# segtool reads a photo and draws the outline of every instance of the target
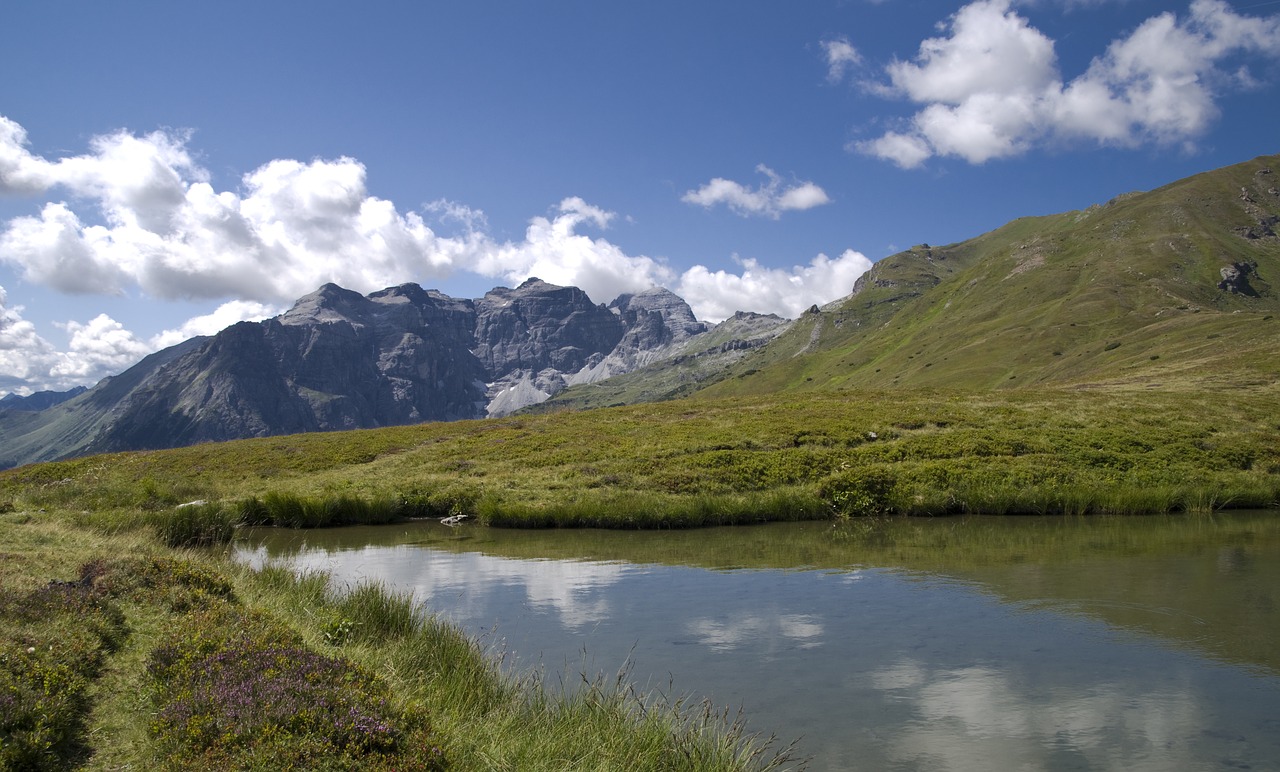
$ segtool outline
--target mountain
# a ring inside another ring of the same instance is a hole
[[[662,347],[641,349],[641,354],[632,358],[632,366],[581,385],[581,381],[544,401],[525,408],[522,412],[545,412],[568,409],[586,409],[680,398],[691,394],[729,375],[734,365],[767,345],[786,330],[793,322],[775,315],[737,312],[734,316],[703,332],[672,340]]]
[[[496,288],[478,300],[458,299],[408,283],[364,296],[329,283],[299,300],[288,312],[267,321],[238,323],[213,336],[193,339],[158,353],[76,397],[37,413],[0,410],[0,467],[90,453],[170,447],[247,437],[373,427],[501,415],[544,400],[572,383],[587,383],[625,372],[651,360],[652,353],[706,334],[710,326],[696,320],[685,302],[664,288],[618,298],[611,307],[594,304],[582,290],[530,279],[514,289]]]
[[[813,390],[927,388],[986,390],[1041,386],[1083,388],[1178,388],[1277,387],[1280,364],[1280,156],[1270,156],[1188,178],[1149,192],[1126,194],[1080,211],[1021,219],[977,238],[945,246],[921,245],[878,261],[846,298],[801,316],[774,340],[679,395],[727,396]],[[631,384],[625,402],[663,398],[669,394],[669,371],[640,369],[609,385]],[[590,404],[585,390],[569,389],[544,406]]]
[[[66,401],[86,391],[86,387],[78,386],[66,391],[41,391],[25,396],[9,393],[0,399],[0,411],[7,410],[13,410],[34,412],[43,410]]]

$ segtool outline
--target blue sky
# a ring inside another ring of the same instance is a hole
[[[1280,2],[1101,0],[978,0],[972,3],[847,0],[611,3],[611,2],[181,3],[21,2],[6,8],[0,74],[0,394],[90,384],[183,337],[275,313],[327,280],[365,292],[408,281],[467,298],[531,277],[584,287],[597,303],[659,283],[685,296],[701,319],[717,320],[737,310],[794,314],[845,295],[871,262],[914,244],[959,242],[1020,217],[1082,208],[1130,190],[1149,189],[1194,173],[1280,151]]]

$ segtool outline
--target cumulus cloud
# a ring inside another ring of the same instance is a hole
[[[92,204],[88,217],[64,201],[46,203],[38,215],[14,218],[0,234],[0,259],[18,268],[25,279],[69,293],[117,293],[136,285],[153,297],[211,299],[231,297],[277,303],[300,296],[328,280],[366,291],[416,278],[447,277],[468,239],[439,239],[416,213],[399,213],[392,203],[367,194],[365,166],[350,158],[311,161],[275,160],[243,176],[241,192],[216,191],[186,149],[188,133],[162,131],[138,137],[122,132],[94,139],[89,154],[49,161],[28,152],[25,131],[12,121],[0,118],[0,185],[7,194],[62,191]]]
[[[1219,115],[1216,102],[1222,91],[1254,85],[1251,75],[1236,60],[1243,57],[1280,58],[1280,17],[1241,16],[1222,0],[1194,0],[1183,18],[1168,11],[1145,21],[1127,37],[1117,39],[1076,78],[1067,82],[1060,73],[1054,42],[1011,8],[1011,0],[977,0],[958,11],[943,29],[947,35],[923,40],[913,61],[895,61],[883,69],[888,82],[871,86],[873,92],[907,99],[923,106],[902,128],[852,146],[858,150],[910,169],[935,156],[958,157],[973,164],[1018,155],[1045,142],[1085,141],[1114,146],[1187,144],[1203,134]]]
[[[99,314],[87,322],[68,321],[54,324],[68,335],[68,343],[62,350],[38,334],[35,325],[22,317],[22,306],[8,306],[5,289],[0,286],[0,393],[10,391],[25,393],[42,390],[65,390],[78,385],[92,385],[104,377],[122,372],[146,355],[198,335],[211,335],[239,321],[256,321],[279,314],[280,309],[249,301],[230,301],[209,314],[194,317],[175,329],[167,330],[144,340],[106,314]]]
[[[58,361],[56,349],[38,334],[33,323],[22,318],[22,306],[9,306],[4,288],[0,286],[0,391],[21,391],[25,393],[31,392],[30,383],[40,385],[44,383],[43,379]]]
[[[813,303],[824,303],[846,293],[869,262],[851,251],[833,260],[821,254],[807,265],[775,270],[744,259],[740,274],[698,266],[681,274],[660,258],[630,254],[599,234],[613,225],[617,215],[577,197],[565,198],[549,213],[531,218],[521,240],[499,241],[488,235],[484,212],[444,199],[423,206],[441,222],[461,225],[460,232],[449,236],[435,232],[418,212],[406,212],[367,191],[366,168],[355,159],[274,160],[242,176],[237,190],[218,190],[188,147],[190,132],[163,130],[139,136],[122,131],[94,138],[84,154],[49,160],[32,152],[23,126],[0,116],[0,194],[47,197],[36,213],[14,218],[0,226],[0,262],[12,266],[24,280],[70,294],[141,294],[160,300],[224,301],[217,310],[145,339],[132,333],[108,316],[62,323],[70,343],[61,351],[40,335],[19,309],[0,306],[0,389],[60,388],[89,383],[128,366],[143,355],[195,335],[212,333],[236,321],[261,319],[327,281],[365,293],[408,281],[438,280],[462,270],[516,285],[531,276],[584,289],[597,303],[654,286],[667,286],[686,297],[700,318],[715,321],[742,310],[795,316]],[[786,185],[769,167],[758,167],[768,180],[756,189],[717,179],[684,199],[707,207],[724,203],[740,213],[771,217],[828,203],[827,193],[809,181]]]
[[[49,371],[54,380],[76,383],[98,380],[105,375],[122,371],[153,351],[153,347],[138,338],[115,320],[105,314],[99,314],[87,323],[67,322],[59,325],[69,334],[69,346],[67,351],[59,354],[59,362]]]
[[[280,315],[285,309],[252,301],[234,300],[222,304],[211,313],[191,318],[175,329],[167,329],[149,339],[152,350],[159,350],[185,341],[193,337],[213,335],[230,326],[243,321],[258,321]]]
[[[808,265],[782,269],[768,268],[751,259],[738,260],[743,272],[736,274],[722,270],[712,271],[703,266],[696,266],[683,273],[673,290],[687,301],[700,318],[719,322],[739,310],[753,310],[778,314],[790,318],[797,317],[813,304],[825,304],[850,294],[855,281],[872,266],[871,261],[859,252],[847,250],[835,259],[819,253]]]
[[[735,181],[717,177],[697,189],[686,192],[682,197],[682,201],[708,208],[723,204],[741,216],[761,216],[778,219],[783,211],[808,209],[829,203],[830,199],[822,188],[811,182],[799,182],[793,185],[784,187],[781,179],[770,167],[760,164],[755,169],[767,178],[766,182],[755,188],[750,188]]]
[[[667,284],[674,274],[662,261],[644,256],[632,256],[603,238],[592,238],[577,231],[583,224],[601,229],[607,228],[614,217],[612,213],[590,205],[580,198],[572,197],[562,200],[554,217],[539,216],[531,219],[522,242],[486,243],[477,250],[472,270],[484,275],[502,279],[514,285],[533,275],[553,284],[578,286],[597,302],[605,302],[625,292],[638,292],[653,286]]]
[[[37,333],[34,323],[22,318],[22,306],[8,306],[5,289],[0,286],[0,392],[28,393],[41,390],[65,390],[74,386],[92,384],[107,375],[119,372],[154,350],[154,346],[140,340],[116,321],[101,314],[86,323],[68,322],[57,325],[68,334],[69,342],[64,351]]]

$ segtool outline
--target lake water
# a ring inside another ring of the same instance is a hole
[[[452,530],[433,522],[311,531],[254,530],[236,545],[242,560],[329,571],[339,585],[375,580],[414,594],[427,607],[503,651],[516,667],[543,667],[551,683],[626,667],[638,685],[746,711],[749,727],[797,744],[810,769],[924,770],[1280,770],[1280,514],[1256,513],[1213,517],[1092,518],[960,518],[762,525],[675,532],[512,531],[466,526]]]

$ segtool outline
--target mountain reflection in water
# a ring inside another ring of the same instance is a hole
[[[514,667],[541,666],[570,684],[577,669],[615,670],[626,662],[639,685],[743,707],[753,727],[799,743],[815,769],[1199,769],[1214,767],[1280,768],[1280,606],[1280,524],[1274,514],[1211,518],[965,519],[887,522],[845,533],[827,522],[657,533],[577,532],[448,531],[433,523],[320,531],[256,531],[239,544],[241,557],[249,562],[286,561],[299,570],[329,570],[339,586],[371,579],[412,593],[429,608],[503,649]]]

